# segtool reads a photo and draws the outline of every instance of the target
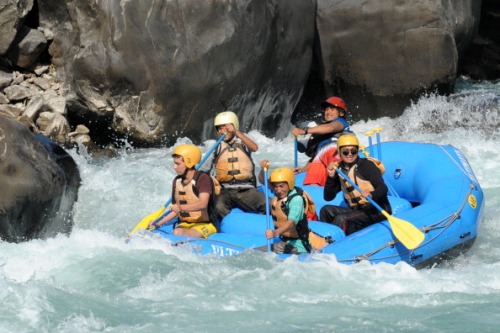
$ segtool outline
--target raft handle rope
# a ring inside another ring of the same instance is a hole
[[[241,248],[242,250],[246,250],[247,248],[243,246],[238,245],[223,241],[219,240],[208,239],[202,238],[191,238],[189,239],[180,241],[174,242],[176,243],[171,243],[171,246],[177,246],[189,243],[200,241],[209,241],[223,244],[232,246],[237,248]]]
[[[432,230],[442,229],[442,231],[419,246],[419,248],[429,243],[438,237],[460,217],[460,213],[466,205],[466,198],[459,209],[455,212],[430,226],[427,226],[421,229],[425,234]],[[360,262],[367,259],[369,262],[380,261],[398,256],[397,254],[393,255],[374,258],[370,258],[377,253],[388,247],[394,247],[400,241],[392,240],[365,254],[359,255],[353,258],[345,259],[339,259],[338,262]],[[176,246],[199,241],[210,241],[228,245],[247,250],[245,247],[227,242],[201,238],[197,238],[195,239],[191,239],[179,241],[171,244],[172,246]],[[412,261],[416,259],[416,257],[412,255]],[[414,253],[412,249],[409,253]],[[443,225],[440,225],[444,222],[447,222]],[[466,197],[470,194],[470,190],[469,193]]]
[[[467,170],[463,169],[465,168],[464,163],[460,164],[459,164],[443,146],[439,146],[439,148],[445,152],[445,153],[453,162],[458,168],[466,177],[466,178],[470,180],[470,182],[474,184],[474,188],[477,189],[477,186],[478,182],[475,178],[471,169],[469,174]],[[460,151],[458,151],[455,147],[451,146],[451,147],[455,149],[455,153],[456,152],[459,159],[462,159],[462,162],[464,162],[470,167]],[[473,177],[470,176],[472,175]]]
[[[442,229],[442,231],[419,246],[419,248],[431,242],[439,236],[458,219],[460,218],[460,214],[466,204],[467,200],[468,199],[464,199],[459,209],[455,212],[430,226],[427,226],[421,229],[425,234],[432,230]],[[353,258],[345,259],[339,259],[338,262],[359,262],[365,260],[372,262],[376,261],[380,261],[391,258],[397,257],[398,255],[394,255],[372,258],[371,257],[382,250],[388,247],[394,247],[394,245],[400,242],[396,240],[392,240],[365,254],[359,255]],[[197,241],[211,241],[232,246],[245,250],[248,249],[242,246],[218,240],[215,240],[200,238],[192,239],[179,241],[171,244],[172,246],[176,246]],[[466,196],[466,198],[468,197],[475,186],[471,184],[469,192]],[[470,235],[470,233],[460,236],[462,239]],[[416,257],[412,255],[412,261],[416,259]],[[413,253],[411,249],[410,253]]]
[[[460,218],[460,214],[464,208],[467,202],[467,198],[470,194],[474,187],[472,183],[469,192],[465,197],[459,209],[448,216],[433,224],[434,225],[427,226],[421,229],[425,234],[432,230],[442,229],[443,230],[430,239],[426,240],[425,243],[421,244],[419,248],[431,242],[441,235],[445,230],[453,224],[456,220]],[[342,262],[359,262],[363,260],[374,261],[381,261],[385,259],[397,257],[399,255],[393,255],[381,257],[374,258],[370,258],[375,254],[387,247],[391,247],[400,242],[396,240],[392,240],[385,244],[374,250],[362,255],[359,255],[353,258],[347,259],[342,259],[337,261]],[[462,239],[470,236],[470,232],[462,235],[459,237]],[[409,251],[411,254],[414,251]]]

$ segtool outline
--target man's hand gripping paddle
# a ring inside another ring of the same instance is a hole
[[[154,221],[153,224],[157,223],[159,221],[171,211],[166,209],[172,202],[172,197],[163,205],[163,207],[156,211],[148,215],[141,220],[131,231],[128,236],[129,239],[133,233],[140,229],[147,229],[151,221]],[[226,134],[223,134],[205,155],[203,159],[194,167],[197,171],[205,162],[208,158],[215,150],[224,139],[226,136]]]
[[[425,238],[425,234],[409,222],[392,216],[388,213],[370,197],[366,196],[365,198],[385,216],[389,222],[392,229],[392,231],[395,236],[404,246],[410,250],[417,248],[422,242]],[[350,183],[358,192],[362,193],[362,190],[347,176],[338,168],[336,170],[340,176]]]

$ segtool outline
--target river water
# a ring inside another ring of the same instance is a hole
[[[416,270],[406,264],[390,265],[361,263],[349,266],[337,263],[334,258],[318,256],[315,262],[300,262],[293,258],[281,262],[271,253],[245,253],[239,256],[220,258],[197,256],[181,248],[174,247],[155,235],[140,232],[128,244],[123,240],[142,217],[160,208],[169,197],[172,173],[171,148],[142,150],[124,149],[117,158],[96,160],[71,152],[79,165],[83,180],[75,208],[75,226],[71,235],[17,244],[0,242],[0,332],[310,332],[497,332],[500,320],[500,155],[497,149],[500,143],[500,83],[472,83],[461,80],[456,93],[449,97],[430,96],[422,98],[396,119],[382,118],[356,123],[351,126],[365,145],[369,141],[362,133],[382,126],[382,141],[401,140],[450,144],[460,149],[468,159],[485,193],[486,204],[476,243],[470,251],[455,260],[430,269]],[[274,167],[293,164],[293,141],[291,137],[281,140],[264,137],[255,130],[249,133],[260,147],[253,160],[270,159]],[[205,152],[216,141],[208,140],[201,148]],[[300,155],[300,164],[305,164],[306,158]],[[178,142],[190,142],[188,138],[181,138]]]

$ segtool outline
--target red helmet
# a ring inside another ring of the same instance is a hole
[[[338,97],[331,97],[321,103],[321,107],[324,108],[325,108],[330,105],[341,109],[345,112],[347,111],[347,107],[346,104],[343,99],[342,99]]]

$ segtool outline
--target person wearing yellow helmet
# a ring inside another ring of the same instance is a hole
[[[318,125],[302,128],[295,127],[291,132],[295,137],[305,135],[304,139],[298,140],[298,147],[299,152],[303,152],[310,158],[306,165],[302,168],[298,167],[294,168],[295,173],[307,172],[303,182],[304,185],[315,185],[324,186],[327,178],[326,167],[331,161],[335,160],[333,155],[337,155],[335,141],[341,133],[350,132],[349,124],[345,118],[347,111],[346,103],[340,97],[332,96],[321,103],[321,107],[324,111],[324,122]]]
[[[175,218],[179,218],[179,223],[175,226],[173,231],[175,235],[181,235],[191,237],[201,237],[205,238],[212,234],[217,232],[217,221],[213,213],[213,193],[214,185],[210,176],[202,172],[195,169],[196,165],[201,161],[201,150],[193,144],[181,144],[175,148],[172,155],[174,164],[174,169],[177,175],[173,180],[172,189],[172,203],[168,214],[154,225],[150,222],[150,228],[156,228]]]
[[[272,239],[278,236],[281,241],[271,244],[271,250],[276,253],[293,254],[307,253],[311,252],[311,246],[309,240],[309,229],[306,211],[306,202],[302,196],[304,192],[299,188],[295,186],[295,173],[291,168],[281,167],[272,171],[269,177],[269,185],[275,195],[271,202],[271,213],[274,224],[274,229],[269,229],[265,231],[266,239]],[[269,165],[269,160],[261,160],[260,165],[263,169]],[[259,179],[263,179],[262,171],[259,175]],[[264,246],[261,250],[268,250]]]
[[[378,166],[373,160],[359,157],[359,140],[353,133],[345,133],[339,137],[337,143],[341,158],[341,162],[332,162],[327,167],[328,177],[324,190],[324,198],[327,202],[333,200],[338,192],[343,191],[346,206],[324,205],[320,212],[320,221],[331,223],[342,228],[347,235],[364,228],[374,223],[382,221],[386,219],[382,213],[365,198],[369,196],[386,211],[390,214],[393,212],[387,196],[388,192],[388,188],[383,179],[381,170],[382,166]],[[342,172],[358,185],[362,191],[361,193],[354,189],[347,180],[342,179],[337,172],[337,168],[341,168]]]
[[[236,207],[246,212],[254,212],[265,213],[265,195],[256,189],[255,166],[250,153],[258,151],[258,146],[253,140],[240,130],[239,121],[237,115],[231,111],[225,111],[216,115],[214,122],[215,130],[219,136],[226,134],[224,140],[213,154],[213,158],[200,168],[201,170],[208,173],[215,169],[215,177],[222,187],[216,201],[216,208],[217,216],[221,219],[225,217],[229,213],[231,209]]]

